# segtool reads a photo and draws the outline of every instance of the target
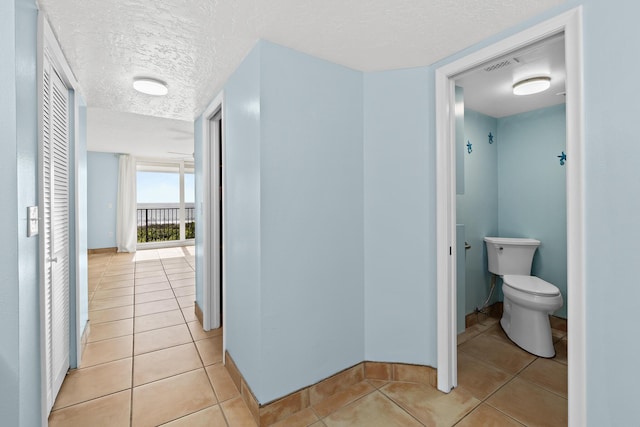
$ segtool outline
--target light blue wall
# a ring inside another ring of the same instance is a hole
[[[622,337],[634,336],[636,331],[635,312],[640,293],[636,278],[637,252],[634,243],[640,239],[640,226],[634,213],[640,211],[640,198],[633,197],[633,189],[640,187],[640,146],[636,141],[635,113],[637,109],[633,97],[620,96],[635,86],[632,70],[640,65],[636,56],[628,54],[629,38],[634,32],[640,5],[630,0],[622,0],[613,5],[602,0],[584,0],[584,73],[585,139],[584,152],[585,238],[584,247],[586,254],[584,289],[586,295],[587,331],[587,402],[588,424],[595,426],[633,425],[638,420],[633,401],[619,396],[635,396],[638,369],[635,355],[640,349],[639,345]],[[261,298],[258,280],[260,268],[259,251],[253,244],[259,243],[259,220],[254,219],[259,211],[260,166],[258,101],[259,97],[259,66],[250,67],[253,73],[248,76],[246,70],[235,74],[228,87],[233,87],[233,102],[236,110],[235,117],[224,124],[236,128],[235,140],[251,146],[245,154],[251,165],[246,165],[246,173],[231,177],[236,190],[248,190],[250,195],[244,204],[236,204],[252,209],[251,231],[235,230],[241,238],[233,249],[247,260],[249,273],[240,273],[239,288],[248,295],[248,307],[242,307],[240,298],[233,299],[251,318],[244,321],[238,317],[235,330],[229,337],[245,334],[254,339],[258,334],[251,329],[260,318],[260,305],[254,301]],[[578,1],[570,0],[563,5],[432,65],[424,73],[429,94],[423,116],[427,127],[426,154],[424,161],[425,174],[433,179],[435,175],[434,145],[435,137],[435,100],[433,96],[434,69],[578,5]],[[425,289],[426,300],[435,305],[435,225],[428,230],[424,263],[430,264],[431,281],[415,283],[409,290]],[[431,181],[410,188],[417,199],[424,197],[428,217],[436,216],[435,189]],[[243,363],[243,372],[249,372],[251,386],[257,381],[257,388],[262,389],[259,379],[259,363]],[[435,312],[433,323],[424,324],[429,348],[435,348],[436,339],[427,332],[435,326]],[[253,361],[260,357],[259,346],[253,354],[248,353],[250,345],[242,351]],[[411,251],[398,247],[397,257],[411,256]],[[623,297],[612,300],[611,285]],[[365,231],[365,254],[372,248]],[[392,175],[401,171],[396,167],[384,171]],[[244,123],[254,124],[250,129],[238,129]],[[388,309],[401,314],[404,307]],[[237,137],[249,133],[249,139]],[[254,120],[249,119],[251,110],[255,116]],[[364,171],[369,168],[365,157]],[[252,87],[239,87],[244,82]],[[369,256],[365,255],[365,270]],[[369,204],[365,195],[365,208]]]
[[[542,243],[535,256],[531,273],[558,286],[566,300],[566,220],[565,169],[559,165],[557,155],[566,150],[564,104],[561,105],[498,119],[470,110],[465,110],[465,141],[472,142],[472,154],[465,153],[466,194],[457,196],[458,222],[466,225],[465,239],[472,246],[466,253],[466,302],[465,313],[471,313],[486,300],[489,290],[490,276],[487,270],[487,254],[483,238],[488,235],[507,237],[528,237],[540,239]],[[491,301],[502,300],[501,283],[499,283]],[[566,305],[555,314],[566,318]],[[494,144],[487,144],[489,131],[494,135]]]
[[[0,348],[0,412],[3,424],[28,426],[41,424],[40,405],[40,376],[38,246],[39,237],[26,238],[26,208],[38,204],[37,184],[37,128],[36,56],[37,13],[34,2],[29,0],[4,1],[0,7],[0,53],[3,59],[0,69],[0,134],[2,138],[3,155],[0,161],[0,186],[4,207],[0,219],[5,226],[0,261],[0,334],[2,341]]]
[[[261,44],[257,44],[229,80],[224,89],[224,117],[223,130],[225,137],[224,179],[226,188],[224,209],[226,242],[224,271],[226,283],[226,324],[224,325],[228,350],[259,400],[263,402],[265,398],[263,390],[262,335],[261,239],[261,202],[260,198],[261,150],[260,131],[261,107],[260,102],[261,78],[260,74],[261,56]]]
[[[0,412],[4,425],[31,426],[41,425],[43,418],[41,411],[41,357],[40,340],[39,237],[26,237],[26,207],[38,205],[38,131],[36,60],[37,46],[37,11],[35,2],[28,0],[3,1],[0,11],[1,21],[0,53],[3,59],[0,75],[2,96],[0,102],[0,114],[3,149],[0,169],[2,174],[2,201],[9,207],[0,214],[3,223],[7,225],[0,260],[0,275],[3,284],[0,291],[0,334],[4,343],[0,348]],[[73,259],[70,265],[73,280],[80,280],[80,294],[75,296],[75,285],[71,297],[80,299],[80,311],[86,310],[87,301],[81,301],[86,294],[86,259],[78,262]],[[80,210],[72,215],[81,225],[87,213],[82,211],[83,196],[82,184],[76,180],[78,197],[71,204]],[[82,141],[74,155],[80,166],[79,172],[72,171],[72,178],[81,180],[85,141],[81,135]],[[71,249],[76,257],[87,251],[82,242],[82,228],[76,244]],[[80,117],[80,134],[84,134],[84,119]],[[75,321],[75,311],[70,318]]]
[[[116,248],[116,215],[118,180],[118,158],[115,153],[87,152],[87,188],[88,192],[87,203],[88,220],[87,225],[88,249],[111,248]]]
[[[40,423],[40,414],[33,409],[40,404],[40,327],[39,304],[40,297],[38,264],[39,256],[39,238],[26,238],[26,207],[38,204],[37,180],[38,176],[38,125],[36,71],[37,33],[37,10],[33,0],[16,0],[16,35],[17,149],[17,186],[18,190],[17,203],[14,208],[18,209],[18,218],[19,288],[20,370],[19,408],[20,418],[20,425],[35,425]]]
[[[536,253],[531,273],[557,286],[561,291],[566,304],[555,314],[566,319],[567,307],[566,196],[566,167],[560,165],[557,155],[566,150],[566,126],[565,105],[551,107],[498,119],[498,141],[499,235],[505,237],[525,237],[536,238],[542,242]]]
[[[433,91],[429,71],[424,68],[364,74],[364,181],[365,327],[365,360],[403,362],[436,366],[436,299],[430,296],[436,293],[435,266],[435,210],[430,208],[435,204],[435,147],[430,129],[429,112]]]
[[[586,292],[587,334],[587,410],[590,426],[616,426],[637,424],[637,402],[633,399],[620,397],[637,395],[638,380],[640,372],[637,361],[640,345],[636,339],[627,340],[622,337],[637,337],[637,314],[640,291],[638,280],[640,225],[637,214],[640,210],[640,198],[637,191],[640,186],[640,146],[637,133],[637,100],[630,94],[637,85],[635,72],[640,66],[640,58],[630,53],[630,47],[638,43],[638,17],[640,13],[640,3],[630,0],[621,0],[613,3],[602,0],[585,0],[584,17],[585,157],[584,187],[585,191],[585,245],[586,255],[584,288]]]
[[[261,52],[261,88],[260,193],[262,329],[263,392],[257,397],[262,401],[273,399],[318,381],[361,361],[364,352],[363,295],[363,217],[362,74],[352,70],[264,41]]]
[[[636,396],[638,374],[637,357],[640,345],[628,338],[637,333],[636,311],[640,293],[637,283],[637,242],[640,238],[640,225],[635,214],[640,210],[640,198],[632,196],[640,184],[640,147],[636,139],[636,102],[633,96],[622,96],[636,85],[633,70],[640,66],[638,56],[629,54],[629,45],[633,43],[640,5],[633,0],[620,0],[614,4],[601,0],[584,0],[584,89],[585,123],[584,172],[586,257],[584,285],[587,319],[587,409],[589,426],[633,425],[638,421],[634,400],[623,396]],[[35,37],[36,31],[35,6],[32,0],[15,0],[16,7],[3,1],[0,11],[0,49],[3,54],[0,107],[4,150],[0,169],[3,200],[17,208],[11,212],[3,212],[1,219],[17,226],[7,228],[0,275],[6,284],[0,288],[0,313],[3,344],[0,348],[1,400],[3,422],[12,425],[39,425],[41,416],[34,408],[39,407],[39,367],[37,273],[37,239],[26,239],[26,206],[36,203],[36,157]],[[240,200],[234,201],[236,207],[247,207],[250,231],[235,230],[240,238],[233,247],[234,252],[247,256],[249,273],[240,273],[240,290],[249,292],[248,307],[241,307],[251,318],[233,333],[255,337],[252,321],[260,316],[255,300],[260,298],[259,279],[259,203],[259,114],[254,101],[258,100],[259,70],[254,66],[250,77],[236,73],[225,90],[232,88],[236,113],[227,125],[235,128],[235,141],[247,144],[243,155],[235,156],[234,161],[249,160],[245,175],[234,177],[233,184]],[[435,140],[434,127],[433,69],[579,4],[571,0],[563,5],[435,64],[425,73],[430,94],[424,117],[428,127],[427,156],[424,163],[427,176],[434,176],[433,144]],[[434,187],[428,183],[415,186],[415,197],[425,196],[428,216],[435,215]],[[426,250],[426,264],[435,262],[435,230],[433,226]],[[415,283],[414,288],[425,287],[428,301],[436,301],[435,283]],[[239,125],[253,123],[250,129],[240,130]],[[430,337],[428,346],[435,347],[435,337]],[[620,297],[612,299],[612,286]],[[251,358],[260,359],[259,350]],[[248,134],[248,141],[238,137]],[[247,82],[251,87],[238,87]]]
[[[472,247],[466,251],[465,262],[466,284],[465,307],[465,314],[472,313],[476,307],[481,306],[489,295],[490,281],[490,276],[487,269],[487,257],[483,237],[497,235],[499,230],[498,223],[498,143],[488,144],[488,138],[489,132],[495,136],[494,140],[499,141],[497,119],[466,108],[464,115],[464,194],[457,195],[457,223],[465,225],[465,239]],[[468,153],[466,145],[469,141],[472,145],[472,152]]]
[[[583,4],[584,64],[584,133],[583,164],[585,272],[582,284],[586,299],[586,318],[587,374],[586,383],[588,426],[609,426],[632,425],[637,423],[636,401],[619,396],[636,396],[639,370],[636,355],[640,350],[640,343],[623,338],[637,335],[636,312],[640,294],[637,278],[638,257],[636,243],[640,238],[640,224],[635,213],[640,211],[640,197],[634,197],[634,189],[640,188],[640,146],[637,142],[637,107],[635,97],[623,95],[636,85],[633,70],[640,66],[640,59],[635,55],[629,55],[629,43],[636,40],[637,17],[640,13],[640,4],[631,0],[623,0],[613,3],[602,0],[585,0],[581,2],[569,0],[563,6],[556,8],[433,65],[434,69],[578,5]],[[613,298],[611,290],[614,286],[619,298]]]
[[[225,233],[227,237],[225,255],[227,348],[260,402],[267,402],[306,386],[363,360],[364,349],[363,150],[363,91],[362,74],[261,40],[224,87],[225,178]],[[196,123],[196,154],[202,153],[201,118]],[[202,301],[202,283],[197,283],[197,301]],[[202,185],[197,183],[197,199],[202,200]]]
[[[5,209],[0,209],[0,223],[7,225],[3,234],[3,243],[0,247],[0,319],[0,334],[2,341],[0,348],[0,413],[5,424],[14,426],[19,425],[20,414],[19,407],[20,397],[18,393],[22,379],[20,375],[20,355],[19,346],[21,335],[19,317],[20,313],[19,284],[19,258],[18,247],[19,235],[18,218],[22,218],[17,207],[18,196],[17,179],[18,175],[17,164],[18,145],[17,140],[17,117],[16,106],[17,102],[16,43],[16,1],[2,1],[0,5],[0,55],[3,59],[0,69],[0,105],[0,138],[3,153],[0,157],[0,193]],[[39,332],[31,331],[34,335]]]

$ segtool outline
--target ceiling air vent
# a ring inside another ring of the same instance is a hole
[[[507,59],[484,68],[485,72],[491,72],[508,66],[512,64],[512,62],[508,59]]]

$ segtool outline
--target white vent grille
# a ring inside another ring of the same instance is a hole
[[[512,64],[512,62],[511,61],[507,59],[484,68],[485,72],[491,72],[508,66]]]

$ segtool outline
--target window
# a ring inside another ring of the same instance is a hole
[[[143,244],[151,242],[174,242],[190,240],[195,238],[194,181],[194,166],[192,162],[167,162],[137,161],[137,224],[138,244]]]

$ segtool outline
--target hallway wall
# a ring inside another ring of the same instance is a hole
[[[427,67],[413,69],[364,74],[364,265],[365,349],[364,360],[436,365],[436,300],[430,296],[435,294],[435,253],[431,238],[435,229],[435,212],[428,207],[435,202],[435,149],[430,137],[427,113],[430,109],[429,100],[433,96]]]
[[[226,310],[225,337],[227,349],[242,372],[259,401],[263,401],[264,396],[262,352],[263,340],[261,325],[262,312],[261,261],[261,230],[260,226],[261,206],[260,190],[261,164],[261,83],[260,74],[262,45],[258,44],[248,55],[226,84],[224,90],[223,133],[225,140],[225,158],[222,163],[225,183],[224,207],[226,244],[223,270],[226,282]],[[201,128],[195,128],[196,133],[201,132]]]
[[[226,234],[234,238],[227,241],[225,267],[227,286],[227,315],[225,327],[227,346],[260,402],[267,402],[324,378],[361,361],[364,350],[363,315],[363,246],[362,99],[362,81],[360,73],[261,40],[225,86],[224,124],[225,128]]]
[[[363,138],[362,134],[363,90],[361,73],[263,40],[261,44],[261,99],[260,179],[261,309],[263,380],[263,398],[269,400],[316,382],[361,361],[364,352],[363,203]]]
[[[39,249],[39,237],[27,237],[26,207],[38,205],[37,179],[38,161],[36,58],[37,12],[34,0],[12,0],[3,2],[0,6],[0,50],[3,60],[0,70],[1,83],[0,112],[0,133],[3,143],[3,154],[0,158],[0,187],[4,206],[0,218],[5,225],[0,253],[0,335],[3,341],[0,351],[0,410],[2,421],[8,425],[33,426],[41,424],[40,367],[40,333],[39,304],[40,297],[38,269]]]
[[[602,0],[584,0],[584,35],[585,56],[584,79],[585,111],[584,182],[585,240],[582,247],[585,252],[584,288],[586,297],[587,347],[586,360],[588,368],[586,382],[588,425],[625,425],[635,421],[635,410],[627,401],[618,398],[619,394],[632,395],[635,389],[632,373],[638,371],[634,357],[639,345],[615,338],[634,334],[633,305],[640,297],[635,278],[635,243],[640,237],[640,227],[633,213],[640,210],[640,199],[630,196],[630,191],[640,186],[637,166],[640,162],[640,146],[635,142],[634,101],[631,97],[619,96],[633,86],[633,74],[622,72],[640,65],[638,58],[625,54],[628,34],[636,27],[634,21],[640,6],[630,0],[623,0],[614,6]],[[433,180],[435,175],[434,143],[435,139],[435,100],[433,96],[434,70],[439,67],[580,4],[577,0],[569,0],[565,4],[434,64],[423,71],[429,92],[427,105],[422,113],[426,126],[426,155],[422,160],[425,174]],[[431,278],[425,276],[404,289],[398,289],[398,301],[409,303],[417,294],[424,293],[427,302],[423,310],[429,312],[436,300],[435,282],[435,228],[416,227],[416,233],[429,232],[424,248],[425,258],[415,262],[428,266]],[[416,184],[394,190],[410,192],[414,197],[426,199],[426,214],[435,216],[435,189],[430,181],[416,180]],[[625,299],[609,304],[610,288],[604,285],[613,279]],[[260,168],[254,159],[254,168],[246,171],[254,192],[260,181]],[[396,259],[415,256],[415,245],[396,246]],[[436,327],[426,319],[436,313],[429,313],[419,320],[425,331]],[[260,285],[253,282],[242,285],[254,290],[252,298],[260,298]],[[400,316],[405,311],[405,305],[397,303],[387,308]],[[435,338],[427,335],[425,348],[435,348]],[[364,252],[373,254],[371,244],[369,240],[363,247]],[[371,194],[365,197],[365,205],[376,200]],[[396,166],[386,173],[405,173]],[[271,394],[263,392],[258,399],[263,401]],[[402,132],[402,128],[389,124],[390,128]],[[366,159],[364,169],[373,173],[369,166]],[[364,307],[369,317],[375,311]],[[288,353],[282,347],[279,351],[283,357]],[[268,110],[259,110],[262,115],[269,115]],[[264,385],[258,382],[256,387],[263,389]],[[612,21],[618,30],[613,32]],[[252,141],[258,147],[256,136]],[[256,104],[246,103],[245,108]]]
[[[20,368],[19,345],[20,341],[19,272],[19,254],[17,250],[19,236],[18,217],[18,209],[0,209],[0,222],[12,225],[5,228],[4,244],[0,246],[0,281],[4,284],[0,291],[0,334],[3,338],[3,344],[0,349],[0,411],[3,415],[4,421],[11,425],[19,425],[20,416],[18,407],[20,400],[18,393],[21,379],[19,374]],[[17,159],[18,149],[16,108],[17,104],[16,43],[16,1],[5,1],[0,3],[0,53],[4,59],[0,71],[0,79],[3,95],[0,99],[0,137],[3,142],[3,156],[0,156],[0,185],[3,199],[8,206],[17,206],[18,190],[17,184],[18,180]]]
[[[116,248],[116,224],[118,180],[118,155],[113,153],[87,152],[87,178],[88,196],[87,207],[88,213],[87,236],[89,249]]]
[[[628,54],[629,39],[634,33],[640,6],[633,0],[620,0],[614,4],[601,0],[568,0],[565,4],[435,64],[425,71],[430,92],[428,105],[424,112],[428,136],[427,147],[433,147],[434,130],[433,70],[438,67],[579,4],[584,4],[584,95],[585,115],[584,178],[585,241],[579,243],[585,252],[584,288],[586,296],[586,355],[587,369],[586,385],[588,426],[632,425],[638,420],[633,400],[619,397],[635,395],[638,368],[636,358],[640,343],[619,338],[636,334],[636,303],[640,298],[636,269],[637,259],[636,243],[640,238],[640,226],[635,213],[640,211],[640,199],[632,192],[640,186],[640,147],[637,143],[635,119],[637,109],[633,97],[624,95],[635,85],[635,74],[627,72],[640,66],[638,57]],[[35,63],[36,53],[36,8],[34,0],[14,0],[0,5],[0,48],[4,61],[0,71],[3,91],[0,100],[0,129],[6,151],[0,160],[1,188],[8,206],[16,207],[0,214],[8,225],[1,261],[0,276],[5,283],[0,300],[0,331],[4,340],[0,352],[0,407],[6,424],[27,426],[40,425],[40,363],[37,272],[37,240],[26,238],[26,207],[37,203],[36,189],[37,169],[37,123]],[[435,215],[434,188],[428,183],[411,187],[416,197],[426,196],[428,213]],[[420,261],[434,266],[435,234],[430,234],[425,253],[428,258]],[[428,300],[435,301],[435,285],[417,280],[412,289],[425,287]],[[430,156],[424,160],[426,174],[433,179],[435,160]],[[259,182],[258,168],[249,170],[250,186]],[[612,284],[624,298],[611,302]],[[407,301],[415,294],[409,293],[403,300]],[[246,286],[258,286],[254,283],[240,283]],[[240,190],[246,181],[239,180]],[[324,326],[313,324],[314,330]],[[241,108],[252,104],[236,105]]]

